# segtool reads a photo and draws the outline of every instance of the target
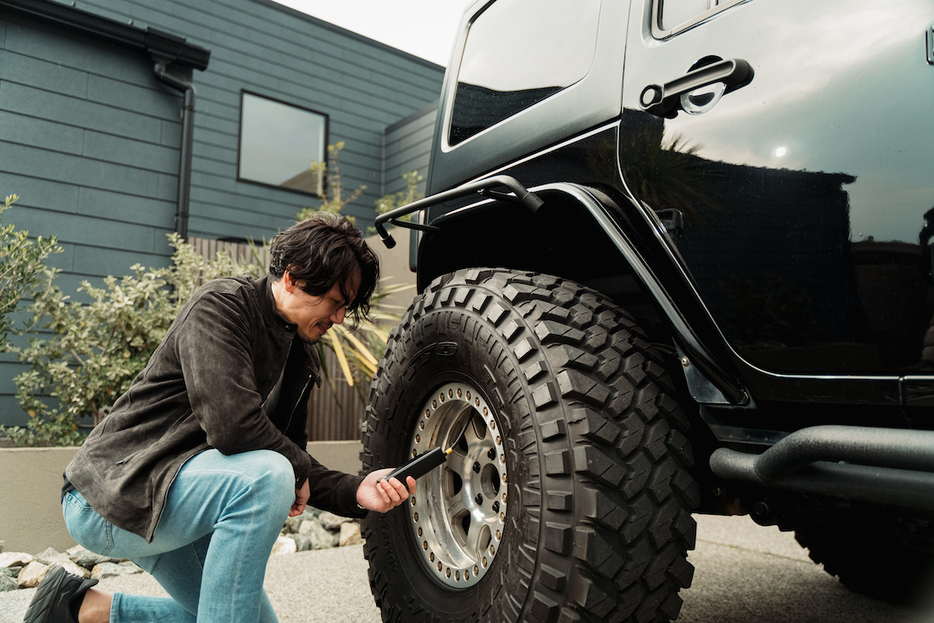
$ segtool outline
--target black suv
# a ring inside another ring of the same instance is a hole
[[[924,585],[934,549],[934,246],[934,4],[929,0],[477,0],[465,12],[441,96],[427,198],[377,219],[388,243],[387,222],[412,227],[420,293],[393,334],[373,385],[364,432],[364,469],[392,465],[440,446],[452,449],[444,466],[423,477],[409,506],[364,522],[371,583],[385,621],[579,622],[675,619],[694,572],[686,557],[696,538],[692,513],[749,514],[759,523],[793,531],[815,560],[851,587],[891,598]]]

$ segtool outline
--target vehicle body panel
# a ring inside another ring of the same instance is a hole
[[[508,173],[528,187],[564,181],[592,188],[611,198],[609,212],[634,239],[640,254],[681,301],[695,289],[702,301],[687,318],[711,351],[729,359],[757,400],[831,405],[870,404],[891,408],[886,424],[927,426],[934,378],[922,344],[934,310],[925,214],[934,203],[929,163],[934,161],[930,101],[934,100],[934,68],[926,62],[926,27],[934,17],[934,6],[927,0],[906,0],[898,11],[881,10],[872,3],[848,4],[844,15],[831,4],[754,0],[731,5],[662,40],[652,33],[652,2],[632,2],[630,17],[614,16],[629,32],[623,73],[618,28],[613,46],[598,36],[594,66],[583,79],[451,147],[447,140],[435,146],[430,191],[435,192],[494,173]],[[529,215],[510,217],[506,233],[490,234],[488,214],[484,224],[462,221],[463,246],[445,234],[421,248],[429,266],[420,283],[445,270],[490,261],[553,272],[595,287],[620,300],[633,271],[620,258],[594,262],[581,252],[598,241],[569,243],[566,231],[535,223]],[[726,94],[704,114],[659,118],[640,109],[641,90],[683,76],[703,55],[748,61],[755,73],[750,83]],[[685,216],[683,236],[652,240],[651,211],[675,208]],[[448,79],[437,136],[447,136],[457,79]],[[430,209],[428,221],[470,202],[463,201]],[[619,83],[624,84],[621,117],[607,118],[612,113]],[[794,29],[803,10],[815,15],[807,28]],[[600,94],[586,115],[578,111],[595,92]],[[463,40],[455,51],[451,72],[458,71]],[[607,20],[602,14],[599,29],[604,38]],[[514,252],[490,250],[512,244]],[[525,227],[527,237],[512,230]]]

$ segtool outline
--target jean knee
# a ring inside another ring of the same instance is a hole
[[[90,551],[102,555],[106,555],[110,553],[114,545],[112,524],[103,519],[76,490],[72,490],[63,497],[62,504],[64,522],[69,533],[75,541]]]
[[[257,471],[257,476],[264,488],[268,490],[270,495],[280,497],[290,505],[295,499],[295,478],[294,470],[290,462],[282,455],[276,452],[268,451],[262,451],[262,469]]]

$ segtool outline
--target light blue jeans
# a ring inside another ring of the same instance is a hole
[[[263,450],[227,456],[210,449],[194,457],[183,466],[170,490],[166,506],[151,544],[139,536],[116,527],[101,517],[77,491],[72,491],[63,498],[63,513],[69,533],[82,546],[98,554],[132,560],[155,578],[171,597],[160,598],[115,593],[110,618],[111,623],[150,621],[216,623],[247,622],[275,623],[277,618],[263,588],[267,560],[295,498],[294,477],[291,464],[279,453]]]

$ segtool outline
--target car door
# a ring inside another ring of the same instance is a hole
[[[684,231],[677,243],[697,288],[740,361],[751,367],[784,376],[899,375],[927,388],[934,358],[925,341],[934,311],[930,237],[934,229],[934,51],[930,45],[934,6],[931,0],[851,1],[773,0],[633,0],[626,57],[619,150],[621,171],[631,192],[654,209],[678,208],[684,215]],[[681,78],[696,68],[706,68],[720,79],[677,97]],[[667,91],[666,107],[656,105]]]

